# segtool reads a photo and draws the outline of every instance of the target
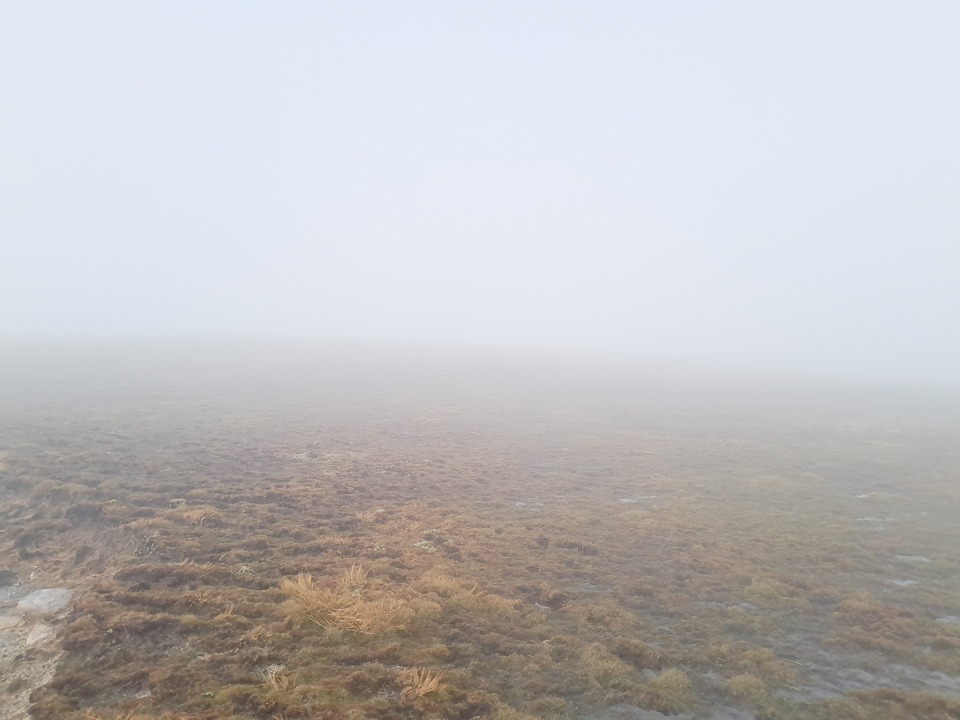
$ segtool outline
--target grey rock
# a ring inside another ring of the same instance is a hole
[[[61,588],[48,588],[34,591],[19,601],[17,608],[23,611],[44,612],[56,611],[61,609],[67,605],[72,595],[72,591]]]

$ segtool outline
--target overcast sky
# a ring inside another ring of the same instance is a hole
[[[0,4],[0,335],[291,335],[609,350],[861,375],[960,382],[960,2],[557,2],[6,2]]]

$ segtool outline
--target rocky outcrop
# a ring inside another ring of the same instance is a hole
[[[0,676],[5,679],[5,688],[0,689],[0,720],[24,720],[28,718],[29,696],[32,691],[50,681],[61,653],[57,637],[56,625],[62,611],[68,608],[73,591],[65,588],[31,588],[21,583],[15,572],[0,569]]]

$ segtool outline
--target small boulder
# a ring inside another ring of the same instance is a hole
[[[60,610],[67,605],[72,594],[71,590],[60,588],[48,588],[34,591],[29,594],[19,601],[17,606],[21,611],[44,612],[48,612]]]

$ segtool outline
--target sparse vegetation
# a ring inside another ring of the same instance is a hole
[[[857,443],[883,436],[883,443],[864,445],[815,432],[818,415],[780,414],[769,422],[731,410],[720,421],[707,409],[674,422],[668,411],[624,402],[612,423],[603,408],[545,397],[505,418],[502,399],[471,400],[470,413],[439,409],[418,394],[392,404],[352,388],[349,403],[327,389],[227,406],[212,427],[197,419],[189,402],[151,414],[149,401],[93,401],[65,412],[73,434],[57,435],[37,408],[0,406],[8,433],[0,450],[0,556],[19,577],[77,588],[74,607],[58,628],[64,651],[52,683],[32,693],[34,720],[361,718],[428,720],[572,720],[620,703],[668,713],[701,712],[719,702],[771,720],[960,718],[953,692],[924,679],[960,676],[958,527],[952,511],[960,497],[937,459],[945,431],[906,424],[895,434],[857,429]],[[818,697],[810,657],[822,666],[860,671],[876,688]],[[885,478],[905,476],[913,483],[909,495],[884,491]],[[102,434],[98,427],[132,427],[127,439]],[[797,427],[812,434],[801,448],[791,439]],[[24,682],[11,678],[0,694],[20,692]]]

